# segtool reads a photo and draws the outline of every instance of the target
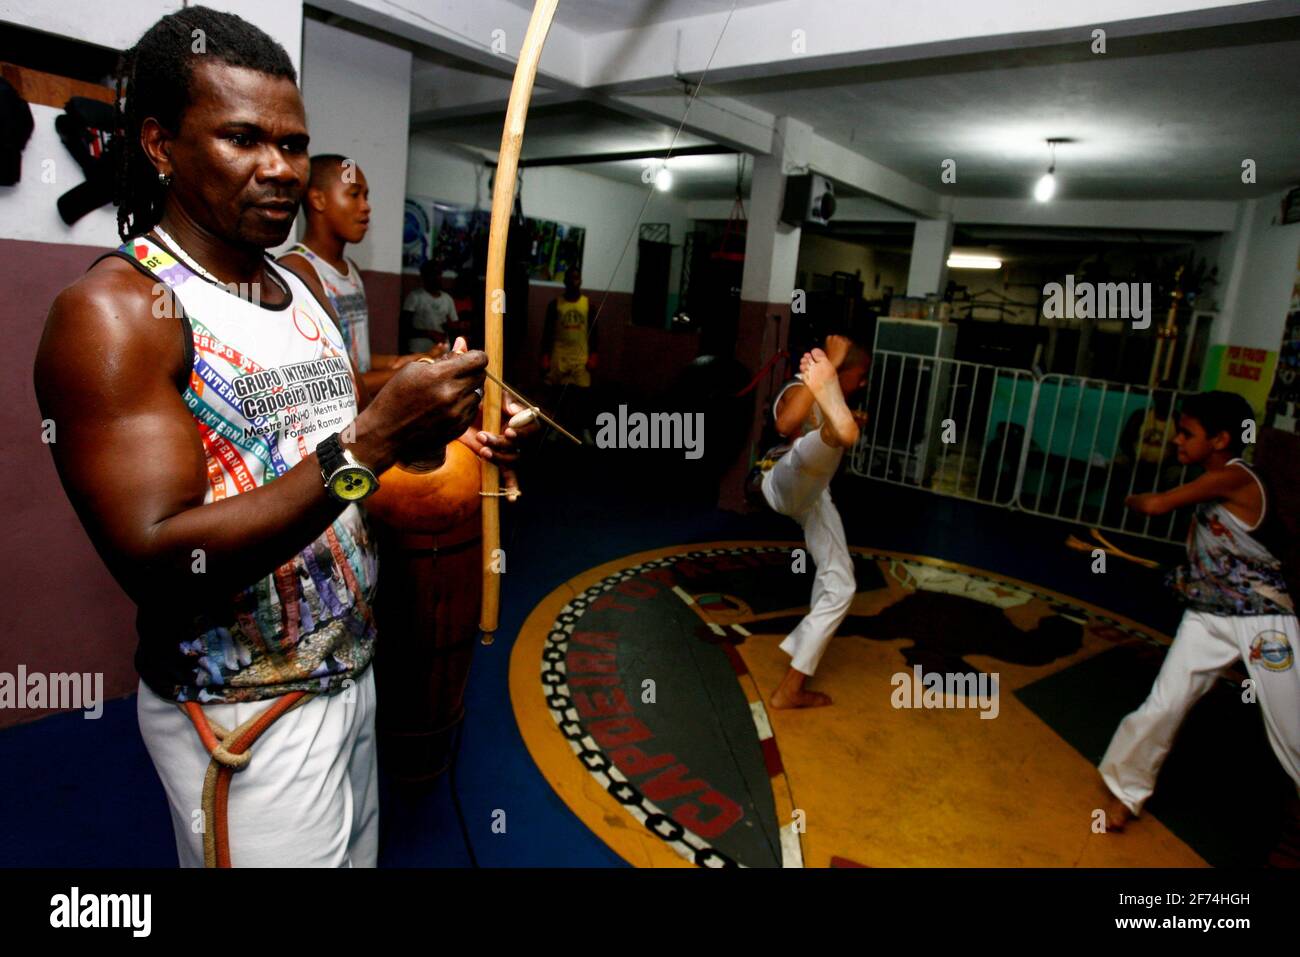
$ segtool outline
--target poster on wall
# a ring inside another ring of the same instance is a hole
[[[484,255],[490,224],[490,212],[484,209],[422,197],[406,197],[404,214],[402,265],[404,272],[417,272],[423,263],[430,260],[442,263],[445,268],[464,274],[476,275],[482,270],[475,257]],[[582,267],[585,238],[585,227],[526,216],[523,223],[524,250],[529,280],[562,282],[565,272],[572,266]]]
[[[1277,361],[1277,368],[1269,401],[1269,419],[1273,425],[1296,432],[1297,420],[1300,415],[1300,261],[1297,262],[1297,270]]]
[[[445,268],[473,275],[475,251],[488,234],[490,214],[485,210],[419,197],[408,197],[405,202],[402,263],[404,272],[417,272],[425,261],[441,262]]]
[[[565,274],[569,268],[575,266],[581,271],[586,230],[582,227],[545,220],[524,218],[525,233],[529,240],[531,253],[529,257],[528,270],[530,280],[563,282]]]

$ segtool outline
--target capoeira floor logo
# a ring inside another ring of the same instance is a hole
[[[791,544],[728,544],[661,549],[594,569],[548,596],[528,618],[513,651],[510,684],[516,716],[533,759],[580,819],[629,861],[662,865],[656,853],[704,866],[824,866],[834,860],[878,861],[874,850],[853,844],[852,829],[840,826],[832,854],[809,857],[802,833],[792,822],[807,820],[809,829],[854,809],[829,806],[835,795],[869,791],[886,772],[899,753],[873,751],[882,741],[901,748],[914,732],[975,736],[972,762],[987,763],[984,746],[1004,756],[1018,749],[1042,757],[1044,735],[1058,749],[1053,760],[1079,762],[1078,755],[1023,704],[1009,704],[1020,689],[1081,657],[1135,637],[1155,641],[1142,629],[1019,582],[922,559],[858,550],[853,553],[858,594],[820,670],[852,676],[838,686],[828,677],[833,706],[804,712],[770,712],[767,701],[789,660],[777,646],[808,610],[809,576],[792,572]],[[910,710],[891,705],[901,664],[907,674],[964,676],[964,706],[996,721],[925,708],[925,684]],[[805,750],[844,745],[852,756],[847,762]],[[1057,770],[1045,767],[1036,772],[1048,781]],[[1060,854],[1077,858],[1077,848],[1063,846]],[[816,768],[837,767],[827,778]]]

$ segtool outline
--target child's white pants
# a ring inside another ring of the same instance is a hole
[[[329,697],[315,697],[279,717],[252,746],[249,765],[233,775],[229,791],[228,828],[231,862],[234,867],[376,867],[378,850],[378,790],[375,751],[375,689],[372,667],[351,686]],[[163,699],[140,682],[137,709],[141,733],[168,797],[181,867],[203,867],[202,787],[210,759],[189,717],[172,701]],[[231,730],[270,707],[273,700],[245,703],[204,705],[206,715]]]
[[[1108,788],[1136,815],[1153,792],[1158,772],[1189,709],[1210,689],[1220,672],[1240,658],[1245,661],[1257,703],[1241,705],[1260,708],[1270,744],[1287,774],[1300,786],[1300,669],[1295,662],[1300,640],[1297,618],[1291,615],[1221,616],[1190,610],[1184,616],[1146,702],[1121,722],[1099,766]]]
[[[797,439],[790,450],[764,477],[762,485],[764,497],[773,509],[796,520],[802,526],[809,554],[816,566],[809,612],[779,647],[791,655],[791,666],[805,675],[813,675],[831,637],[847,615],[856,590],[853,566],[840,516],[831,499],[829,485],[843,455],[843,449],[830,446],[823,441],[819,429]]]

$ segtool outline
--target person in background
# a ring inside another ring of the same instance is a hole
[[[458,322],[459,318],[454,301],[443,288],[443,271],[441,265],[427,260],[420,269],[422,287],[411,291],[404,301],[399,322],[399,341],[409,353],[427,353],[440,345],[446,347],[448,324]]]
[[[371,211],[367,178],[355,162],[339,154],[318,154],[312,158],[310,179],[301,204],[308,224],[302,239],[278,259],[279,264],[299,277],[319,300],[328,302],[337,318],[351,359],[372,392],[380,389],[397,370],[420,356],[371,353],[368,300],[359,269],[345,253],[346,245],[360,243],[368,233]]]
[[[591,370],[597,368],[596,331],[589,321],[589,300],[581,291],[581,271],[575,266],[566,270],[564,292],[549,304],[545,321],[541,350],[541,359],[551,405],[583,431],[583,439],[590,442],[590,406]]]

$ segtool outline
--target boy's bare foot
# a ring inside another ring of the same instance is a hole
[[[1108,787],[1103,784],[1103,790],[1107,800],[1103,803],[1104,822],[1107,832],[1123,832],[1126,826],[1133,818],[1132,813],[1126,805],[1111,793]]]
[[[850,348],[851,342],[848,337],[837,335],[831,335],[826,338],[825,351],[827,357],[837,370],[841,368]]]
[[[771,705],[778,709],[795,709],[828,706],[833,702],[828,695],[818,692],[805,690],[803,686],[807,676],[791,667],[771,697]]]
[[[801,358],[800,369],[802,381],[811,391],[823,417],[822,438],[835,447],[848,448],[858,441],[859,428],[845,400],[839,384],[838,371],[821,349],[814,349]]]

